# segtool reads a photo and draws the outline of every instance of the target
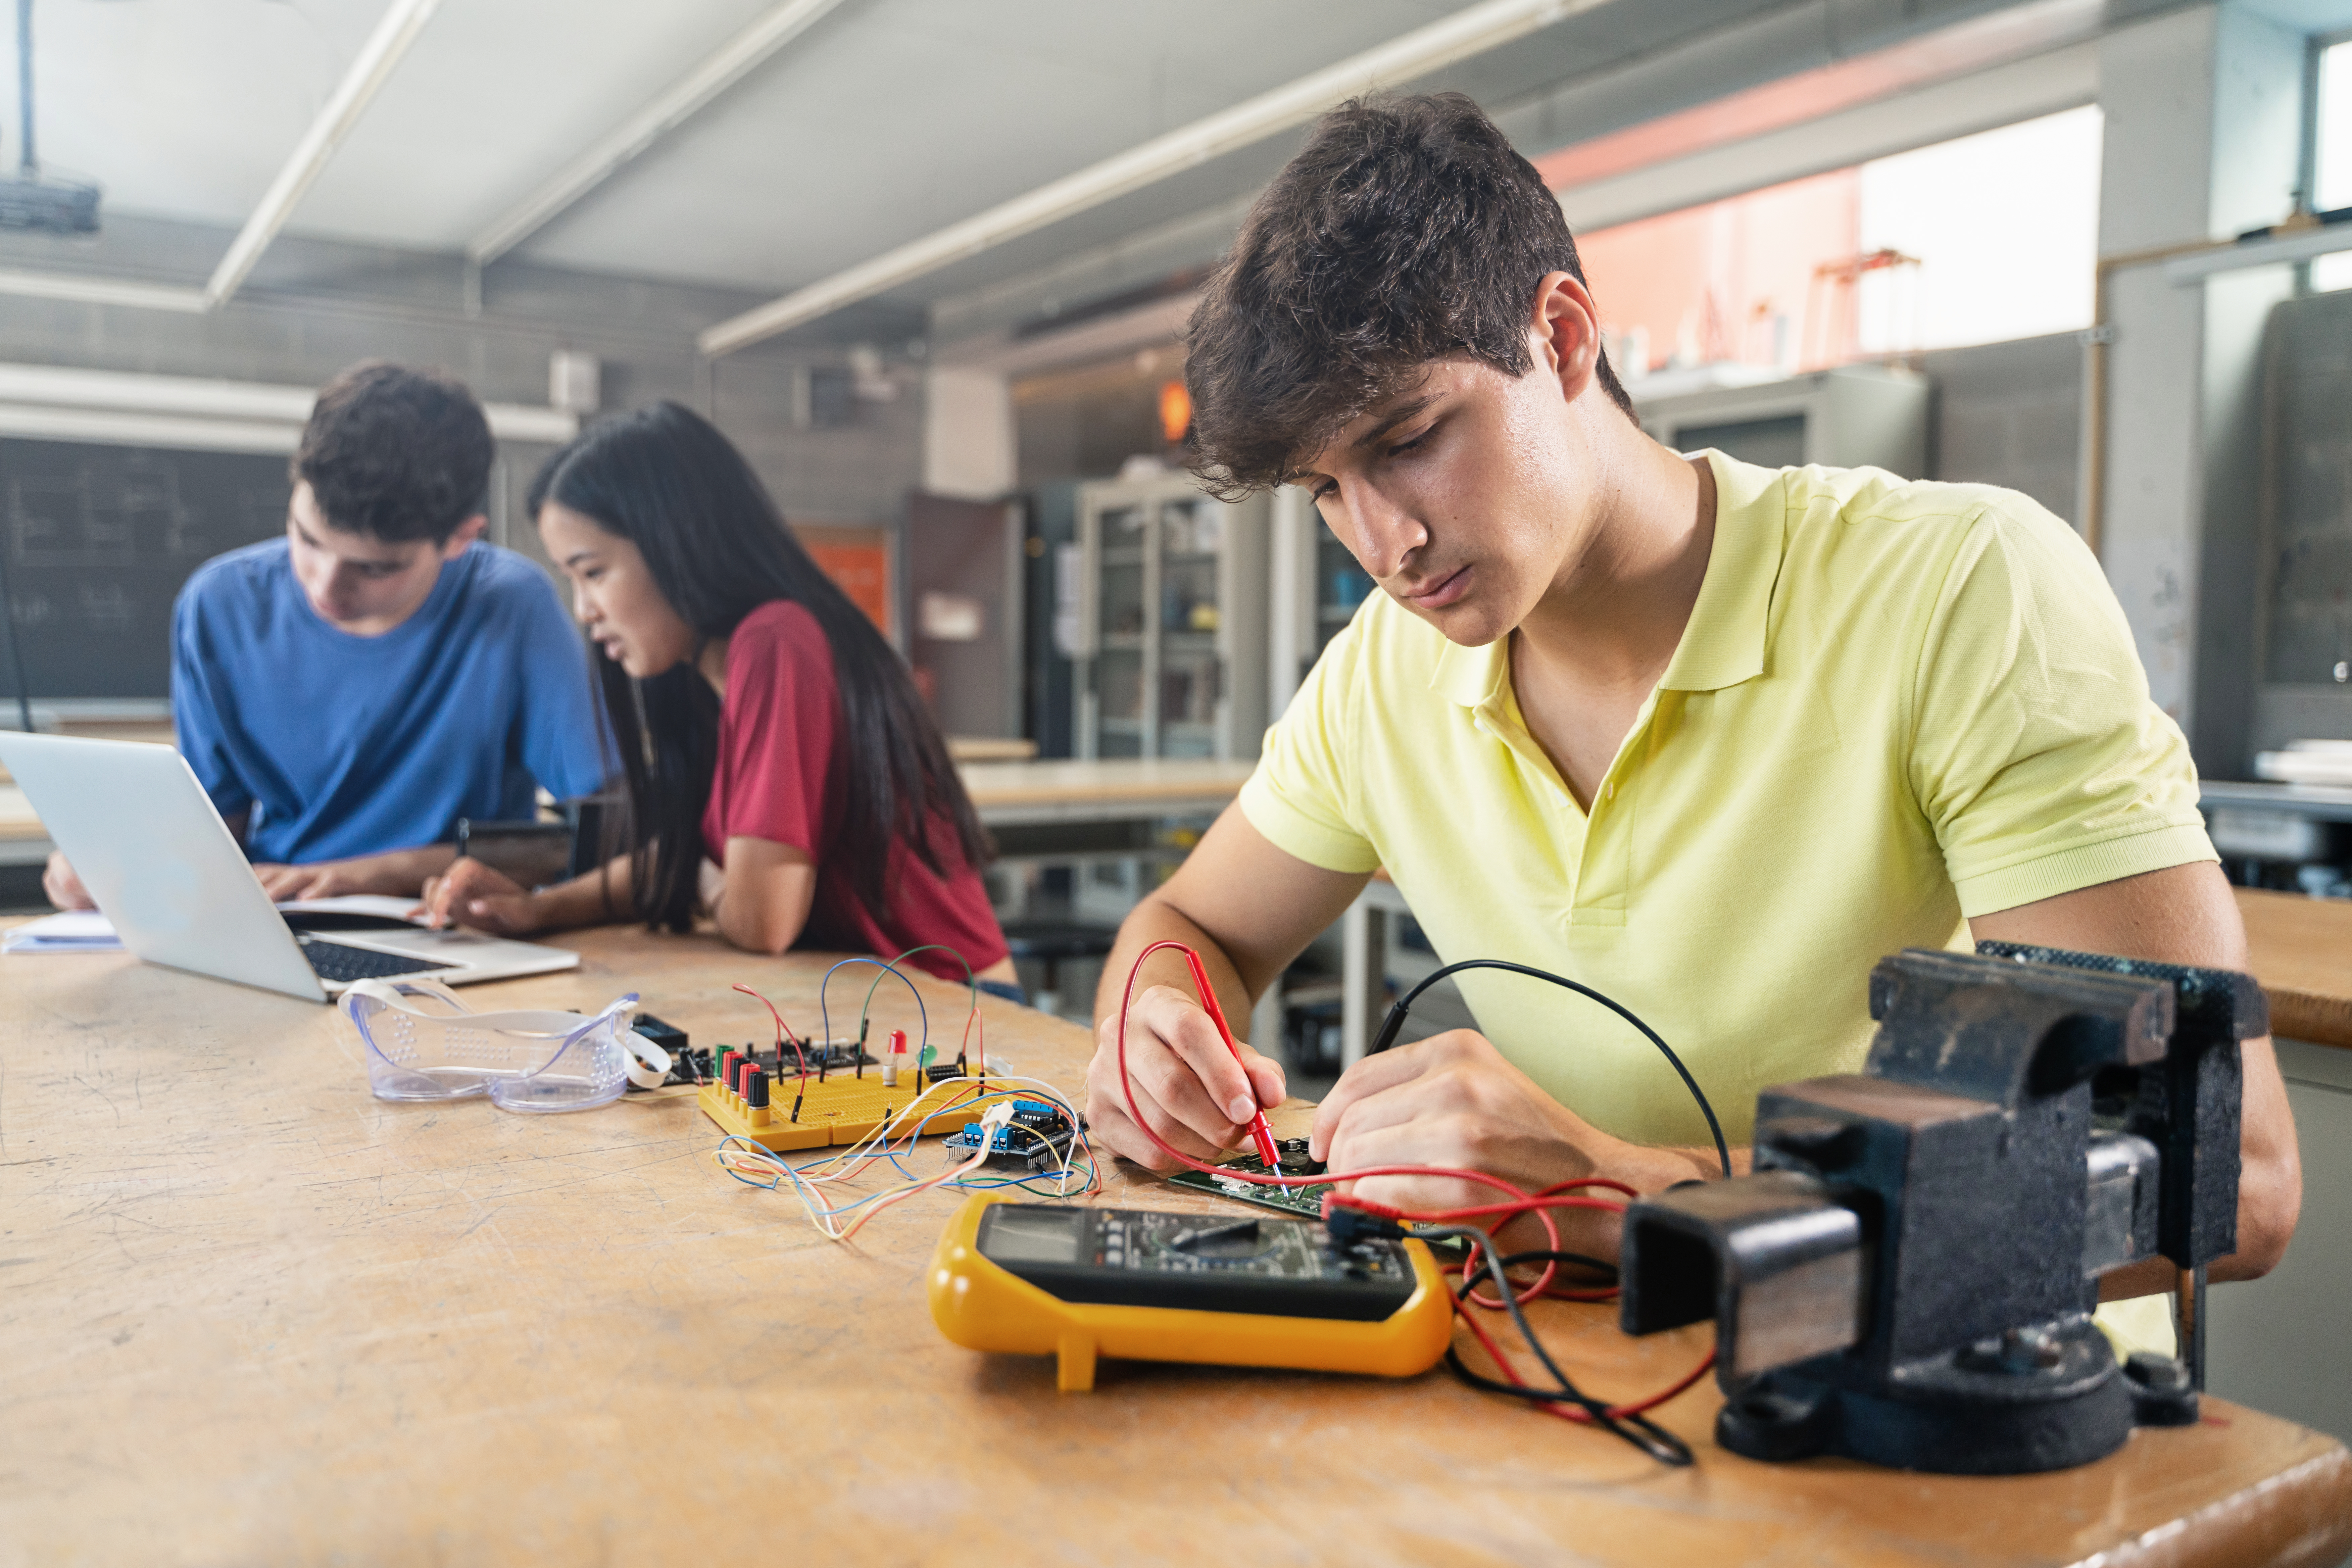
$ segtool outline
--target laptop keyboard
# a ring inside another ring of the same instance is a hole
[[[454,965],[377,950],[361,948],[307,936],[297,938],[307,959],[323,981],[341,983],[448,969]]]

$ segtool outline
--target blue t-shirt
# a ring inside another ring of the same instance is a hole
[[[291,570],[289,542],[279,538],[211,559],[191,577],[174,605],[173,689],[179,748],[225,817],[250,811],[245,847],[256,862],[307,863],[451,841],[458,817],[512,820],[535,816],[534,782],[561,799],[598,793],[613,772],[583,643],[545,574],[521,555],[478,542],[445,565],[423,605],[393,630],[371,638],[339,632],[313,612]]]

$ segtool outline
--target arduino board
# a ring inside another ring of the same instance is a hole
[[[996,1130],[987,1146],[991,1167],[1035,1172],[1066,1162],[1079,1131],[1061,1107],[1035,1100],[1015,1100],[1011,1123]],[[951,1158],[977,1153],[990,1135],[978,1126],[967,1126],[949,1135],[941,1145]]]

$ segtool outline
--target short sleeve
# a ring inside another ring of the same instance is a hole
[[[201,596],[210,574],[200,574],[182,591],[173,608],[170,691],[177,747],[224,818],[249,812],[255,801],[253,788],[235,769],[222,693],[215,682],[229,673],[224,660],[205,648]]]
[[[2021,498],[2006,498],[1970,522],[1929,616],[1914,684],[1910,777],[1916,800],[1935,833],[1965,916],[1979,916],[2127,877],[2216,858],[2204,831],[2194,765],[2180,729],[2152,701],[2127,623],[2096,561],[2065,524]]]
[[[534,781],[561,800],[598,795],[619,770],[583,641],[553,588],[536,566],[525,564],[516,588],[522,693],[522,758]]]
[[[1360,829],[1349,804],[1353,795],[1349,763],[1357,750],[1356,721],[1364,647],[1361,615],[1334,639],[1310,671],[1283,716],[1267,731],[1258,765],[1240,793],[1239,805],[1248,822],[1275,847],[1313,866],[1338,872],[1362,873],[1378,868],[1382,858]]]
[[[797,605],[779,601],[748,616],[730,641],[718,764],[724,776],[715,782],[715,811],[705,821],[713,858],[722,858],[728,838],[756,837],[820,858],[826,787],[835,735],[838,700],[828,642],[813,616]]]

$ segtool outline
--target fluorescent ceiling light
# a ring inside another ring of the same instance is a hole
[[[1501,46],[1574,14],[1601,7],[1614,0],[1486,0],[1444,19],[1194,122],[713,326],[697,337],[705,355],[723,355],[1010,240],[1307,121],[1348,98],[1379,85],[1402,82]]]
[[[316,400],[316,389],[305,386],[0,363],[0,433],[156,445],[291,452]],[[541,444],[560,444],[579,434],[578,416],[551,407],[486,402],[484,410],[494,437]]]
[[[743,29],[532,193],[480,231],[467,246],[467,256],[477,265],[487,264],[514,247],[696,113],[840,4],[842,0],[784,0]]]
[[[0,295],[51,299],[64,301],[200,313],[209,309],[204,291],[196,287],[145,283],[79,274],[0,268]]]
[[[437,8],[440,0],[394,0],[216,267],[204,289],[207,308],[215,308],[235,293]]]

